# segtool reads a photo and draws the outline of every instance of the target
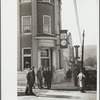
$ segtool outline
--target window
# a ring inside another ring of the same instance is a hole
[[[31,2],[31,0],[20,0],[20,2]]]
[[[43,0],[43,2],[50,2],[50,0]]]
[[[43,18],[43,33],[51,33],[51,17],[46,15],[44,15]]]
[[[22,16],[22,33],[31,33],[31,16]]]

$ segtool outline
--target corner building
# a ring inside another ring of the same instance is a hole
[[[20,0],[18,3],[18,71],[21,73],[25,74],[25,70],[27,70],[27,66],[29,65],[29,67],[35,66],[35,70],[37,71],[39,67],[49,67],[53,73],[53,81],[55,82],[59,82],[63,80],[64,76],[64,70],[61,68],[63,68],[61,64],[61,50],[59,44],[59,33],[61,29],[61,0]]]

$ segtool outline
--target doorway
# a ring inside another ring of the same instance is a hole
[[[49,67],[51,70],[51,54],[50,56],[51,53],[49,48],[43,48],[42,50],[41,48],[40,54],[41,66],[44,70],[44,67]]]

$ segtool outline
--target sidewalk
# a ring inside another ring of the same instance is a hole
[[[51,89],[49,90],[60,90],[73,91],[79,91],[79,87],[74,86],[73,80],[72,82],[68,82],[64,81],[60,83],[54,83],[51,85]],[[21,95],[23,91],[24,94],[24,92],[26,87],[25,83],[22,87],[22,85],[18,85],[17,88],[17,92],[21,94],[18,95]],[[38,92],[44,90],[48,90],[46,88],[40,89],[39,90],[36,84],[35,89],[32,90],[36,92],[37,90]]]
[[[69,99],[74,100],[96,100],[97,96],[97,95],[96,91],[86,91],[86,93],[82,93],[79,91],[79,87],[74,86],[74,82],[72,81],[73,82],[68,82],[64,81],[60,83],[53,83],[51,87],[51,89],[44,89],[46,88],[42,89],[38,89],[37,85],[35,89],[33,89],[33,92],[38,96],[34,96],[30,95],[30,96],[25,95],[25,92],[24,94],[26,86],[25,85],[21,86],[23,85],[17,87],[18,99],[19,100],[34,100],[32,99],[38,100],[42,100],[40,99],[47,100],[62,100],[60,99],[67,100],[71,100]]]
[[[86,93],[82,93],[79,91],[72,91],[62,90],[58,91],[60,90],[55,90],[41,89],[33,89],[34,93],[38,96],[29,95],[25,95],[23,94],[19,95],[17,100],[43,100],[41,99],[46,100],[62,100],[60,99],[67,100],[71,100],[69,99],[74,100],[96,100],[97,96],[97,95],[96,91],[86,91]]]

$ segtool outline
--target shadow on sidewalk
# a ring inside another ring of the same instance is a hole
[[[52,90],[63,91],[79,91],[79,89],[49,89]]]

